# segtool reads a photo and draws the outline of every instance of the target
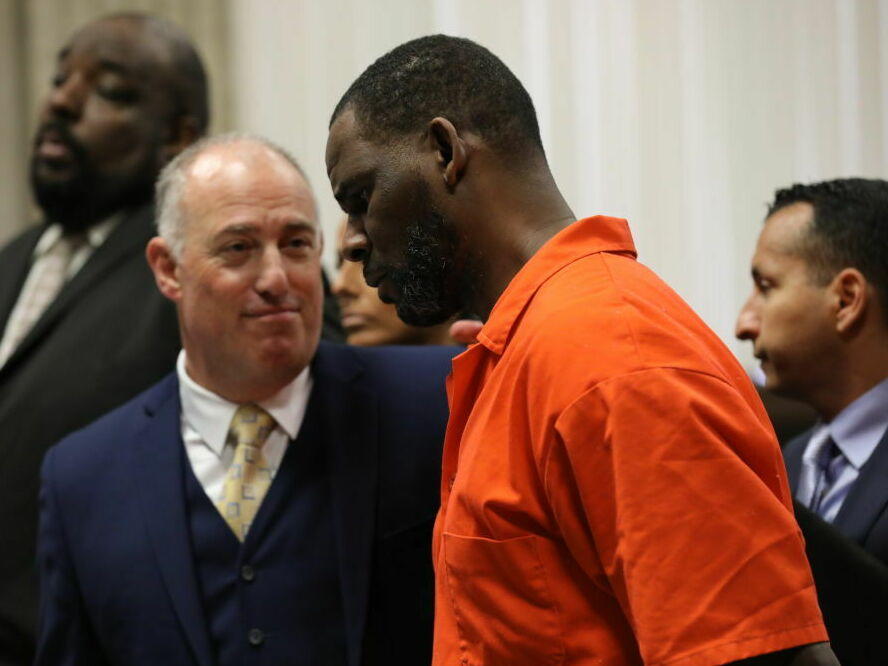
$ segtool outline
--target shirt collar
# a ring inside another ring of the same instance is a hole
[[[828,425],[833,440],[853,467],[858,470],[865,464],[888,429],[888,379],[885,379],[852,402],[839,413]]]
[[[85,232],[85,240],[93,250],[97,249],[107,238],[121,220],[122,214],[118,213],[108,217],[100,222],[92,225]],[[63,227],[57,223],[53,223],[46,228],[34,248],[33,257],[38,258],[48,252],[62,236],[64,232]]]
[[[499,356],[503,353],[516,322],[539,288],[552,276],[570,263],[586,256],[602,252],[615,252],[628,253],[634,258],[637,254],[626,220],[603,216],[595,216],[574,222],[549,239],[518,272],[498,299],[487,321],[478,335],[478,342]]]
[[[178,357],[176,367],[179,383],[183,418],[186,422],[216,454],[221,456],[231,421],[239,405],[225,399],[195,382],[186,371],[186,356],[183,348]],[[307,366],[294,380],[269,399],[256,403],[274,417],[277,424],[292,440],[296,437],[303,421],[312,385],[312,380]]]

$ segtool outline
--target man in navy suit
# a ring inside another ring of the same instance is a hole
[[[176,304],[183,346],[176,372],[130,402],[56,445],[43,462],[40,529],[41,615],[37,664],[351,664],[420,664],[430,660],[432,583],[430,537],[439,491],[439,455],[446,415],[443,383],[453,349],[397,348],[366,350],[319,344],[323,299],[320,266],[321,241],[313,197],[299,167],[284,151],[261,139],[227,136],[203,141],[182,153],[163,171],[158,185],[159,237],[150,240],[146,253],[160,291]]]
[[[809,404],[821,416],[817,426],[786,444],[784,455],[826,622],[837,655],[843,664],[888,663],[888,649],[882,636],[888,613],[888,460],[888,207],[888,181],[853,178],[796,186],[778,191],[762,230],[752,262],[753,290],[738,317],[736,336],[752,341],[766,378],[766,388]]]

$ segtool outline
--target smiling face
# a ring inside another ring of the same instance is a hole
[[[385,303],[394,303],[399,317],[408,324],[423,326],[438,324],[458,313],[465,305],[469,273],[465,256],[453,226],[435,206],[429,185],[432,174],[424,173],[420,144],[413,145],[408,139],[384,145],[369,142],[361,137],[353,112],[346,109],[331,126],[326,155],[328,174],[334,194],[348,218],[343,244],[343,258],[363,263],[363,274],[368,284],[379,288],[379,296]]]
[[[830,376],[835,374],[832,364],[841,357],[834,315],[834,300],[829,285],[818,285],[800,249],[812,221],[813,209],[808,203],[796,203],[779,210],[769,217],[760,236],[752,262],[753,289],[738,317],[735,331],[738,338],[752,341],[756,357],[760,359],[766,378],[766,387],[783,394],[805,400],[824,386],[829,386]]]
[[[307,366],[316,351],[320,334],[323,296],[320,265],[320,239],[313,199],[306,181],[292,165],[263,145],[243,141],[207,148],[187,169],[181,208],[184,230],[182,255],[176,259],[169,255],[171,263],[168,271],[148,253],[163,293],[177,303],[189,375],[198,383],[235,402],[262,400],[290,382]],[[151,243],[169,250],[159,237]]]
[[[168,48],[138,20],[118,17],[99,21],[79,31],[60,52],[51,90],[42,109],[31,158],[31,180],[36,199],[49,218],[71,228],[80,228],[100,219],[125,205],[136,205],[150,200],[154,181],[167,156],[165,149],[172,114],[171,77]]]

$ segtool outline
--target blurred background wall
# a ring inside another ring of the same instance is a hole
[[[237,129],[262,133],[288,147],[304,165],[318,195],[327,239],[327,266],[332,266],[333,233],[340,216],[327,184],[323,160],[329,114],[348,84],[375,58],[406,39],[435,32],[467,36],[489,47],[517,73],[536,103],[544,142],[555,175],[577,216],[604,213],[629,217],[642,260],[658,271],[747,363],[752,359],[747,346],[733,341],[733,320],[749,289],[748,261],[773,189],[795,182],[855,175],[888,178],[888,0],[0,0],[0,241],[33,220],[26,178],[27,155],[37,106],[48,86],[56,51],[74,28],[98,15],[118,9],[142,9],[167,16],[190,31],[207,61],[213,89],[214,131]]]

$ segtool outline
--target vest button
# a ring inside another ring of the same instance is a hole
[[[255,577],[255,571],[252,566],[248,565],[243,565],[241,569],[241,577],[244,581],[248,582],[252,582]]]
[[[257,628],[254,628],[249,631],[248,636],[248,640],[251,646],[258,646],[262,645],[265,639],[265,636],[263,631]]]

